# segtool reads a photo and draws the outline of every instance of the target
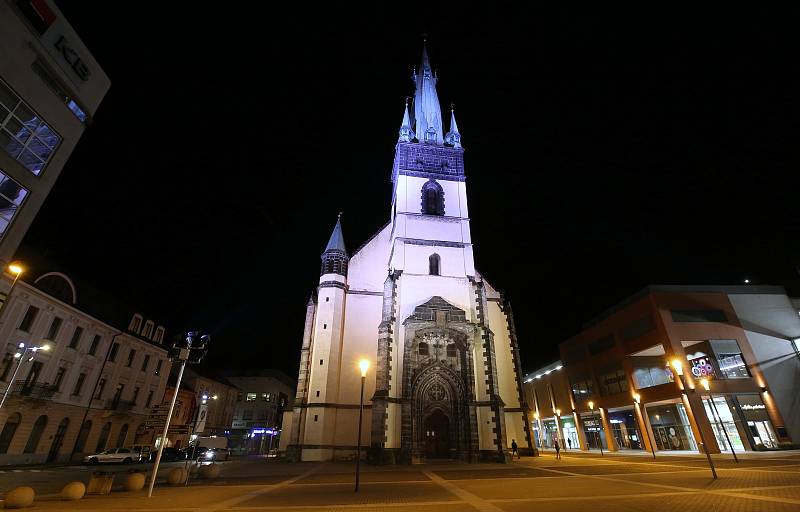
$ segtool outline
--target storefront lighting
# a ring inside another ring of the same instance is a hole
[[[588,403],[588,407],[589,405],[590,410],[594,410],[594,403],[593,401],[589,401]]]
[[[634,393],[633,396],[633,398],[636,404],[639,404],[641,400],[641,398],[640,394],[636,393]]]
[[[708,379],[706,378],[702,378],[700,381],[701,384],[706,391],[709,391],[710,389],[710,383]]]
[[[678,375],[681,376],[683,375],[683,371],[682,364],[680,360],[676,358],[671,361],[671,365],[675,370]]]
[[[760,389],[763,394],[767,394],[768,392],[767,388],[764,386],[763,385]]]
[[[563,365],[560,365],[556,367],[555,370],[559,370],[563,368]]]
[[[539,414],[540,413],[536,412],[534,414],[534,419],[538,420],[539,418]]]

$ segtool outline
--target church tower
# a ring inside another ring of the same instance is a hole
[[[281,445],[291,459],[324,460],[353,457],[358,427],[359,379],[357,360],[367,358],[373,365],[366,383],[362,446],[369,448],[360,454],[378,463],[405,463],[442,458],[470,461],[506,461],[511,442],[532,451],[526,405],[523,398],[518,346],[509,302],[475,269],[461,135],[451,105],[446,132],[437,89],[437,79],[424,46],[419,68],[415,69],[413,103],[404,107],[391,174],[390,222],[348,257],[338,220],[325,252],[317,299],[307,310],[297,398],[291,415],[285,415]]]

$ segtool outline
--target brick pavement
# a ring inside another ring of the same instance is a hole
[[[353,493],[353,464],[287,464],[273,461],[259,465],[225,465],[222,479],[212,482],[197,482],[186,488],[157,487],[151,500],[142,493],[116,492],[109,496],[92,496],[78,502],[64,502],[53,499],[39,499],[33,509],[108,512],[115,510],[152,512],[169,510],[183,512],[225,511],[244,512],[269,511],[318,511],[362,512],[390,510],[400,512],[440,512],[476,510],[485,512],[542,511],[681,511],[800,511],[800,454],[746,458],[739,464],[720,458],[718,464],[719,480],[713,480],[703,458],[690,456],[649,458],[633,456],[569,454],[559,461],[549,454],[504,465],[448,463],[389,467],[362,466],[361,493]]]

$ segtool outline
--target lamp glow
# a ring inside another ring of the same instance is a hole
[[[22,266],[18,264],[13,263],[8,266],[8,270],[12,273],[18,276],[24,272],[24,268]]]
[[[681,376],[683,375],[683,370],[681,361],[677,359],[673,359],[671,362],[672,367],[673,367],[678,375]]]
[[[556,409],[555,412],[557,416],[560,416],[561,415],[561,411],[560,409]]]
[[[594,409],[594,402],[589,400],[588,405],[591,411],[592,410]]]
[[[701,384],[706,391],[709,391],[710,387],[710,383],[708,379],[706,378],[702,378],[700,381]]]
[[[359,361],[359,367],[361,371],[361,376],[365,378],[370,365],[369,361],[365,359],[363,359]]]
[[[539,413],[537,412],[534,413],[534,417],[537,421],[539,418]]]
[[[640,394],[636,393],[633,396],[633,398],[636,404],[639,404],[641,399]]]

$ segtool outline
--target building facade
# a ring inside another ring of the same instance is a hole
[[[282,372],[270,370],[247,372],[242,371],[226,374],[226,378],[239,389],[232,425],[230,427],[230,447],[233,453],[242,454],[266,454],[278,446],[284,412],[290,397],[294,396],[294,382]]]
[[[0,267],[4,268],[11,259],[46,197],[55,183],[72,151],[89,124],[110,86],[109,79],[62,14],[51,0],[0,0],[0,18],[2,25],[0,32]]]
[[[138,314],[120,313],[116,321],[98,318],[108,302],[92,307],[89,296],[79,301],[81,291],[69,277],[52,271],[41,276],[32,283],[18,281],[0,317],[0,390],[9,394],[0,411],[0,464],[28,464],[76,460],[86,454],[114,447],[152,443],[152,435],[144,428],[150,408],[162,400],[170,367],[166,349],[163,345],[164,329]],[[42,350],[25,352],[20,343],[28,347],[48,347]],[[25,357],[14,357],[18,352]]]
[[[530,449],[525,401],[522,396],[519,354],[510,306],[506,298],[475,269],[461,137],[452,111],[449,130],[445,134],[434,74],[426,50],[414,78],[416,86],[412,116],[406,104],[390,176],[393,187],[389,222],[351,255],[346,249],[339,220],[322,256],[319,286],[307,306],[297,392],[292,412],[285,414],[281,447],[291,459],[324,460],[356,457],[361,381],[358,360],[366,359],[371,366],[366,379],[364,415],[360,430],[371,459],[377,462],[409,462],[433,458],[453,458],[470,461],[505,460],[513,439],[524,449]]]
[[[199,405],[195,409],[195,419],[192,423],[193,427],[193,434],[197,436],[219,436],[228,435],[232,424],[239,391],[233,384],[223,377],[212,373],[200,367],[186,365],[182,381],[182,387],[193,390],[195,402]]]
[[[561,361],[525,376],[525,392],[532,405],[536,443],[545,448],[558,438],[565,447],[670,451],[700,451],[703,438],[710,453],[787,448],[798,443],[800,432],[800,412],[795,391],[800,384],[800,357],[796,348],[800,332],[799,312],[781,287],[755,286],[651,286],[594,320],[585,330],[560,345]]]

